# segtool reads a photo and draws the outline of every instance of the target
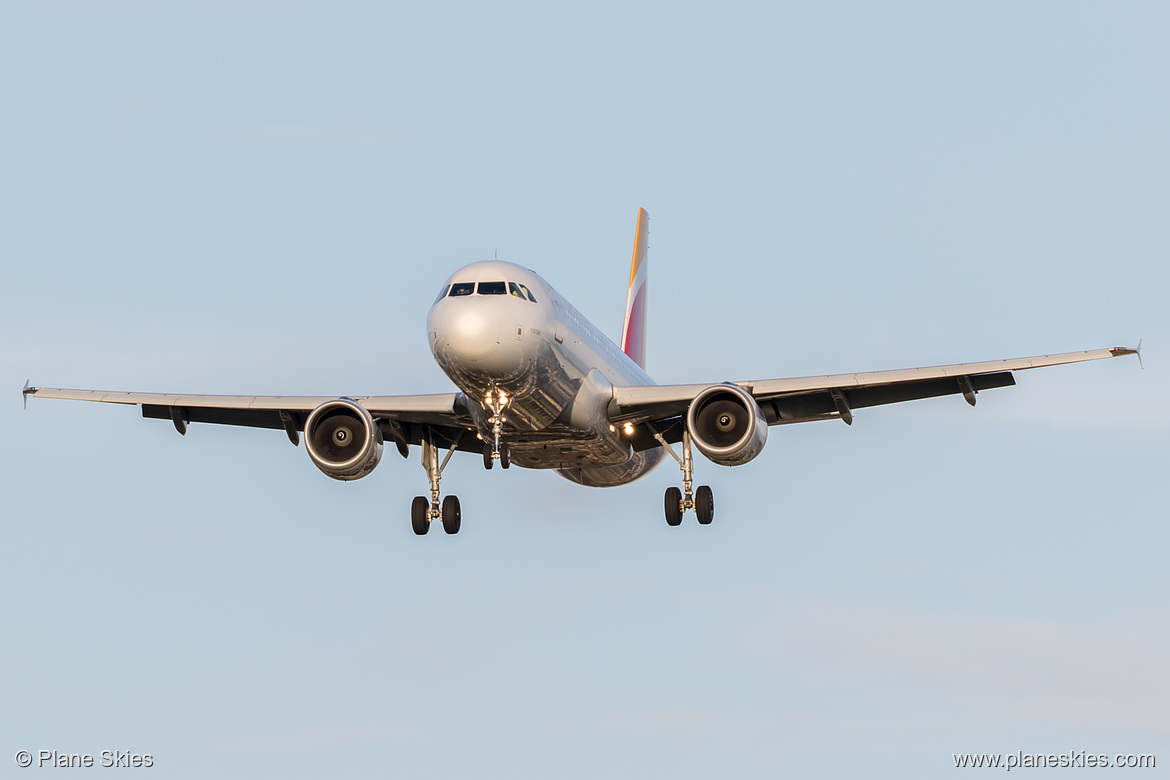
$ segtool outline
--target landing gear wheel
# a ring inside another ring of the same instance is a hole
[[[450,495],[444,498],[442,505],[441,512],[442,522],[444,530],[447,534],[456,534],[460,530],[461,522],[461,513],[459,500],[456,496]]]
[[[699,523],[705,525],[710,524],[713,519],[714,504],[713,503],[713,493],[710,487],[705,485],[697,488],[694,498],[695,509]]]
[[[680,526],[682,519],[682,511],[681,506],[682,494],[680,489],[676,487],[670,487],[665,490],[664,505],[666,521],[669,526]]]
[[[419,496],[413,499],[411,510],[411,519],[414,532],[418,535],[425,535],[429,531],[430,523],[429,517],[430,503],[425,497]]]
[[[490,470],[493,468],[494,460],[491,445],[486,442],[484,444],[483,457],[485,469]]]
[[[500,464],[503,469],[508,469],[510,465],[510,454],[508,445],[505,441],[500,444],[500,449],[499,453],[500,457]]]

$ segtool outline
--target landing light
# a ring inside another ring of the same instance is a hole
[[[506,405],[508,401],[508,395],[505,391],[499,390],[494,391],[489,389],[484,395],[484,401],[485,405],[491,405],[495,399],[502,405]]]
[[[633,435],[634,431],[633,425],[629,422],[624,423],[624,433],[628,436]]]

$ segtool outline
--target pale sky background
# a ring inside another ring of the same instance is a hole
[[[1151,752],[1170,767],[1170,502],[1166,348],[1170,193],[1170,9],[1163,3],[686,4],[398,4],[318,2],[43,2],[0,3],[0,496],[0,776],[33,776],[12,763],[17,749],[152,753],[151,777],[944,777],[956,752]],[[389,449],[374,474],[353,484],[328,480],[281,433],[194,425],[186,437],[130,408],[18,398],[22,384],[192,393],[382,394],[450,391],[425,344],[425,310],[452,269],[493,254],[534,268],[616,339],[638,207],[651,219],[649,370],[660,382],[716,381],[895,368],[1145,343],[1145,371],[1131,358],[1017,373],[1018,387],[985,392],[974,410],[955,397],[859,411],[855,421],[772,428],[764,455],[736,470],[698,461],[697,482],[715,488],[715,524],[666,527],[661,493],[681,479],[672,461],[633,486],[595,491],[542,472],[485,470],[477,455],[455,458],[441,484],[463,500],[463,532],[414,537],[408,503],[427,488],[423,469]]]

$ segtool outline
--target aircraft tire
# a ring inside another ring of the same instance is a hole
[[[430,524],[429,520],[430,502],[424,496],[418,496],[413,499],[411,510],[411,514],[412,528],[417,535],[425,535],[429,530]]]
[[[441,514],[444,531],[448,534],[456,534],[460,530],[461,524],[461,511],[459,499],[456,496],[450,495],[444,498],[441,509]]]
[[[492,455],[492,446],[486,442],[484,444],[483,456],[485,469],[490,470],[493,468],[494,462]]]
[[[705,485],[697,488],[694,498],[696,514],[700,524],[707,525],[712,522],[714,509],[713,493],[710,487]]]
[[[500,464],[503,469],[508,469],[510,466],[510,454],[508,444],[505,442],[501,442],[500,447]]]
[[[682,496],[681,490],[677,487],[673,487],[666,488],[664,500],[664,505],[666,521],[669,526],[680,526],[682,519],[682,511],[680,507]]]

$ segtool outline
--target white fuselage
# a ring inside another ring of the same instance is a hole
[[[623,431],[610,424],[607,414],[613,386],[654,385],[648,374],[535,273],[514,264],[487,260],[466,266],[452,274],[428,314],[426,332],[435,361],[466,396],[480,434],[486,438],[490,430],[489,413],[480,402],[486,393],[502,391],[510,398],[504,431],[513,463],[523,467],[556,469],[568,479],[591,486],[613,486],[633,481],[655,467],[664,455],[658,447],[635,453]]]

